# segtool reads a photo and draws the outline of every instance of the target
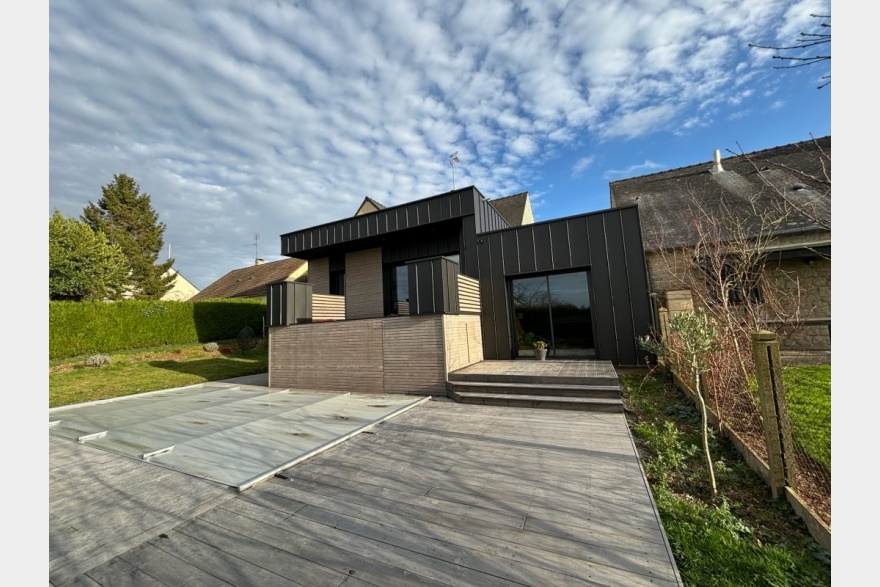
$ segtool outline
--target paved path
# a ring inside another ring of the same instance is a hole
[[[57,585],[334,585],[356,586],[469,585],[600,585],[680,587],[681,583],[623,415],[462,405],[441,399],[426,403],[240,494],[225,487],[61,439],[50,438],[50,583]]]

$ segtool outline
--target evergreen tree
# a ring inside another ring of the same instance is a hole
[[[164,223],[159,222],[157,212],[152,208],[150,195],[140,192],[140,188],[133,178],[123,173],[114,175],[114,181],[102,188],[102,197],[97,204],[89,203],[85,209],[82,218],[92,229],[105,235],[109,241],[119,246],[127,258],[129,267],[128,286],[131,294],[136,298],[159,299],[172,287],[174,276],[169,270],[173,264],[173,259],[157,264],[157,258],[163,246]]]
[[[127,261],[121,249],[117,246],[109,243],[103,233],[96,233],[88,225],[73,218],[66,218],[56,209],[49,221],[49,299],[78,301],[112,299],[118,298],[127,278]]]

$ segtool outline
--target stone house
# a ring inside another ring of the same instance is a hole
[[[658,307],[674,313],[701,303],[717,303],[724,295],[730,304],[738,304],[748,295],[766,309],[767,327],[778,330],[782,349],[830,351],[831,286],[831,136],[723,158],[717,150],[713,160],[678,169],[610,182],[611,207],[638,206],[652,296]],[[714,275],[705,268],[702,274],[697,269],[696,259],[705,259],[722,249],[732,260],[738,251],[747,250],[764,268],[763,290],[759,283],[743,283],[746,279],[723,281],[723,266]],[[714,291],[722,281],[724,291]]]

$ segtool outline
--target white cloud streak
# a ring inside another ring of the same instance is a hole
[[[777,23],[780,37],[802,21],[799,10],[822,11],[822,1],[708,0],[524,2],[514,5],[504,1],[356,3],[217,0],[209,4],[167,0],[96,3],[54,0],[50,6],[50,207],[76,217],[120,171],[135,177],[168,227],[165,242],[172,242],[178,269],[201,288],[230,270],[251,263],[253,232],[261,233],[261,256],[278,259],[277,235],[351,215],[366,195],[391,206],[451,189],[448,153],[460,151],[455,186],[474,184],[490,198],[528,189],[541,164],[587,136],[594,143],[696,126],[722,107],[717,97],[758,66],[763,57],[741,50]],[[587,156],[571,168],[576,176],[593,162]],[[750,85],[736,91],[742,98],[754,89]]]

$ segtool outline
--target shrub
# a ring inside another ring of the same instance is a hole
[[[206,343],[203,347],[203,350],[207,352],[215,352],[219,349],[219,345],[215,342],[208,342],[210,343]]]
[[[237,337],[237,347],[242,352],[253,349],[257,346],[256,339],[253,331],[250,327],[246,326],[240,330]]]
[[[87,302],[51,301],[49,305],[49,357],[53,359],[85,355],[97,347],[106,352],[179,344],[186,344],[235,338],[244,323],[253,329],[261,328],[266,306],[261,300],[245,299],[217,299],[195,302],[140,300],[124,300],[112,303],[100,302]]]

